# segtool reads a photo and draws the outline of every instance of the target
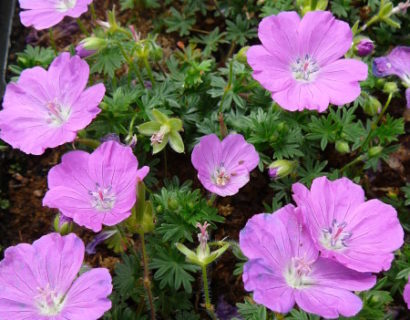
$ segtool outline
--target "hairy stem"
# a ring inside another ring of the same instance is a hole
[[[224,90],[223,96],[222,96],[220,104],[218,113],[221,113],[223,108],[223,104],[226,98],[226,97],[232,86],[233,74],[233,64],[232,59],[229,63],[229,70],[228,81],[227,85]]]
[[[155,84],[155,79],[154,79],[152,71],[151,66],[150,66],[147,58],[144,58],[143,61],[144,65],[146,69],[151,82],[154,87]]]
[[[80,18],[77,18],[76,20],[79,27],[82,33],[88,37],[89,36],[89,32],[87,30],[85,26],[82,22]]]
[[[151,289],[151,283],[149,271],[148,266],[148,256],[146,250],[145,241],[145,237],[144,232],[139,232],[141,243],[142,253],[144,272],[144,276],[143,281],[148,297],[148,301],[150,306],[151,320],[156,320],[155,311],[153,300],[153,297]]]
[[[50,28],[49,30],[49,34],[50,44],[53,49],[56,55],[57,54],[58,54],[57,46],[56,45],[54,36],[54,32],[53,28]]]
[[[207,270],[206,266],[202,266],[202,270],[203,284],[205,300],[205,307],[208,312],[212,315],[213,313],[213,307],[210,300],[209,290],[207,274]]]
[[[378,124],[383,116],[387,110],[393,96],[393,95],[394,94],[390,93],[386,102],[382,110],[377,118],[371,125],[370,131],[369,132],[367,136],[362,145],[362,148],[368,143],[374,130],[376,129]]]

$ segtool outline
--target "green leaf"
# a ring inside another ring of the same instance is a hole
[[[164,21],[168,28],[167,28],[166,32],[169,33],[174,32],[178,32],[180,36],[184,36],[189,35],[190,31],[190,30],[195,23],[196,21],[195,16],[191,13],[181,13],[173,7],[169,10],[171,11],[171,15],[170,17],[165,19]]]
[[[152,259],[152,263],[150,265],[151,268],[156,270],[154,274],[154,278],[160,281],[160,288],[163,288],[168,285],[176,290],[178,290],[182,285],[187,293],[192,293],[192,288],[191,284],[194,280],[194,277],[190,274],[200,269],[196,266],[189,263],[185,262],[185,257],[179,253],[176,249],[170,248],[165,249],[159,253]]]

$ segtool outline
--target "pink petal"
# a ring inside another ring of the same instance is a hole
[[[61,315],[64,319],[77,320],[98,320],[107,311],[111,308],[111,302],[108,298],[112,291],[112,279],[107,269],[103,268],[96,268],[81,275],[74,283],[68,292],[66,298],[66,303],[62,312]]]
[[[283,108],[290,111],[301,111],[305,109],[312,110],[318,110],[320,113],[326,110],[329,104],[329,97],[327,93],[322,90],[316,83],[303,83],[294,81],[292,85],[281,91],[276,92],[272,94],[272,98]]]
[[[60,13],[54,9],[40,9],[28,10],[20,12],[20,16],[21,22],[25,27],[33,26],[35,29],[40,30],[46,29],[54,26],[63,20],[64,14]]]
[[[322,88],[322,90],[327,92],[330,98],[330,102],[336,105],[342,105],[354,101],[360,94],[361,89],[358,81],[366,80],[368,72],[368,68],[366,64],[360,61],[352,59],[340,59],[325,66],[320,69],[320,73],[317,80],[317,84]]]
[[[299,25],[299,33],[300,55],[304,57],[306,53],[317,60],[321,66],[325,66],[328,63],[336,60],[343,56],[348,51],[352,44],[352,38],[353,36],[349,25],[345,22],[335,19],[331,12],[327,11],[312,11],[306,13]]]
[[[410,309],[410,279],[406,285],[405,284],[403,295],[404,300],[407,304],[408,309]]]
[[[199,171],[203,170],[204,171],[212,172],[216,166],[220,164],[221,160],[221,154],[222,152],[221,147],[221,143],[218,137],[214,134],[210,134],[205,136],[201,138],[200,143],[195,146],[192,152],[191,156],[191,160],[194,167]]]
[[[72,233],[63,237],[56,233],[52,233],[42,237],[33,243],[33,247],[36,251],[37,269],[39,272],[37,278],[42,288],[46,287],[48,284],[59,293],[64,293],[70,288],[73,281],[77,275],[83,262],[85,249],[82,240]]]
[[[49,85],[54,88],[55,92],[59,92],[59,102],[71,106],[80,96],[87,84],[89,76],[89,67],[87,63],[78,56],[71,57],[69,52],[64,52],[55,59],[50,66],[48,71],[49,81]]]
[[[312,272],[310,275],[314,280],[315,285],[331,287],[337,287],[337,288],[355,291],[363,291],[372,288],[376,282],[376,277],[370,273],[364,273],[355,271],[348,268],[333,260],[324,258],[319,258],[313,266]]]
[[[70,116],[69,121],[64,125],[67,129],[75,131],[83,129],[90,124],[93,119],[101,112],[101,109],[98,107],[102,100],[104,96],[105,92],[105,86],[102,84],[98,84],[93,86],[86,89],[72,105],[72,113]]]
[[[252,67],[253,71],[252,76],[256,80],[266,89],[272,92],[283,90],[292,84],[294,80],[288,64],[281,63],[276,57],[271,54],[261,45],[250,46],[247,52],[247,58],[248,64]]]
[[[51,189],[55,187],[61,186],[65,186],[73,189],[82,190],[86,192],[95,189],[95,183],[90,178],[88,174],[88,161],[90,154],[84,151],[77,150],[69,152],[63,155],[61,163],[51,168],[48,174],[48,187]]]
[[[231,134],[224,138],[221,144],[222,150],[221,160],[226,168],[235,168],[241,165],[245,166],[249,172],[256,168],[259,162],[259,156],[255,149],[253,145],[246,142],[243,136],[239,134]]]
[[[270,16],[265,18],[259,23],[258,36],[266,50],[283,64],[289,65],[298,55],[298,36],[297,32],[300,24],[300,18],[296,12],[282,12],[277,15]]]
[[[287,313],[293,308],[295,301],[293,293],[293,289],[289,287],[283,279],[282,274],[277,274],[272,270],[271,270],[257,260],[251,260],[244,265],[243,280],[246,291],[254,291],[253,298],[255,302],[263,305],[276,312],[283,313]]]
[[[295,292],[295,299],[298,306],[306,312],[316,314],[328,319],[334,319],[339,318],[340,315],[347,317],[351,317],[357,314],[362,309],[362,303],[361,299],[349,291],[333,287],[314,286],[316,287],[307,288]]]

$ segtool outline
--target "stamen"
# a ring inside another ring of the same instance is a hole
[[[45,316],[55,316],[59,314],[62,310],[65,304],[64,295],[56,293],[50,286],[49,284],[44,288],[36,288],[39,293],[35,298],[36,305],[39,311],[40,315]]]
[[[314,59],[307,54],[306,54],[304,58],[297,58],[295,61],[291,66],[292,73],[294,78],[299,81],[304,82],[309,82],[313,81],[316,77],[319,70],[319,67],[315,59]]]
[[[105,212],[106,211],[110,211],[114,206],[116,199],[115,195],[112,191],[112,187],[110,186],[106,188],[102,188],[97,182],[96,186],[96,190],[94,191],[88,191],[91,196],[91,203],[92,207],[99,211]]]
[[[322,229],[322,234],[320,239],[320,243],[326,248],[330,250],[339,250],[343,249],[347,246],[346,241],[353,235],[349,232],[343,230],[348,226],[346,222],[339,223],[334,219],[331,226],[327,228]]]
[[[219,167],[216,167],[213,173],[212,179],[215,184],[219,186],[224,186],[229,182],[232,175],[228,173],[223,164],[222,162]]]

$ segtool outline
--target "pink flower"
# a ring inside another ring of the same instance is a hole
[[[407,108],[410,108],[410,47],[402,46],[397,46],[386,56],[374,59],[373,64],[373,74],[377,77],[384,77],[392,75],[399,76],[403,83],[407,88],[405,94],[407,102]]]
[[[243,279],[246,291],[253,291],[253,299],[257,302],[276,312],[287,313],[293,308],[295,303],[306,312],[317,314],[326,318],[337,318],[341,315],[347,317],[353,316],[359,312],[362,307],[362,300],[350,291],[362,291],[370,288],[376,283],[376,277],[368,273],[362,273],[349,269],[335,261],[321,257],[301,220],[300,214],[293,205],[288,205],[272,214],[259,214],[252,217],[240,233],[240,247],[245,256],[250,260],[244,265]]]
[[[330,103],[337,105],[343,105],[353,101],[360,95],[360,86],[358,81],[367,79],[367,65],[360,61],[352,59],[341,59],[352,45],[352,33],[348,23],[335,19],[331,13],[326,11],[315,11],[306,13],[302,19],[294,12],[282,12],[275,16],[270,16],[263,19],[260,24],[258,34],[262,44],[253,46],[247,51],[248,62],[254,71],[252,76],[266,89],[271,91],[273,100],[286,110],[292,111],[308,109],[312,110],[325,111]]]
[[[249,180],[249,173],[259,164],[259,156],[252,144],[246,142],[242,135],[238,134],[230,134],[221,142],[215,134],[210,134],[201,138],[200,143],[194,147],[191,158],[193,165],[198,172],[198,177],[203,186],[209,191],[222,196],[228,196],[236,194]]]
[[[378,272],[389,269],[394,256],[393,251],[401,247],[403,243],[404,233],[393,207],[375,199],[366,201],[363,189],[345,177],[331,182],[325,177],[320,177],[313,181],[310,191],[300,183],[293,184],[294,199],[301,210],[314,243],[321,252],[321,256],[333,259],[354,270],[362,272]]]
[[[32,244],[23,243],[9,248],[5,251],[5,258],[0,263],[0,319],[20,320],[45,320],[49,319],[60,320],[66,319],[73,320],[98,320],[111,306],[111,301],[107,298],[112,290],[111,277],[108,270],[104,268],[95,268],[78,276],[84,257],[84,244],[74,233],[63,237],[56,233],[52,233],[42,237]]]
[[[46,29],[54,26],[63,20],[65,16],[76,18],[80,17],[85,12],[88,10],[88,5],[94,0],[19,0],[21,10],[20,15],[21,22],[24,26],[28,27],[32,26],[38,30]]]
[[[96,232],[101,231],[102,225],[113,226],[130,216],[132,208],[136,201],[137,185],[138,179],[142,180],[149,171],[149,167],[144,167],[138,170],[138,161],[130,147],[124,146],[114,141],[109,141],[104,143],[91,154],[83,151],[72,151],[63,156],[61,164],[54,166],[48,173],[48,184],[49,190],[42,201],[45,206],[58,209],[66,216],[71,218],[78,224],[86,227]]]
[[[38,155],[42,154],[46,148],[53,148],[74,140],[78,131],[84,129],[97,115],[101,111],[98,107],[105,93],[105,88],[103,84],[98,84],[86,89],[89,75],[89,67],[87,63],[76,56],[71,58],[69,53],[63,53],[53,61],[48,71],[40,67],[24,70],[17,83],[12,83],[7,86],[3,103],[3,109],[0,113],[0,138],[10,144],[26,153]]]
[[[404,300],[406,303],[409,310],[410,308],[410,279],[409,279],[407,284],[405,285],[403,295]]]

